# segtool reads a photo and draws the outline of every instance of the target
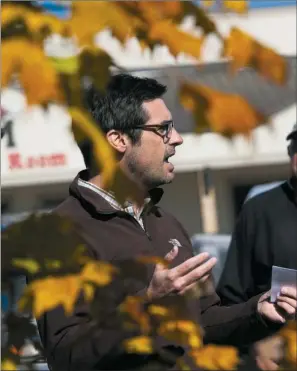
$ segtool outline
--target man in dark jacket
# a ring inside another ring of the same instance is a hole
[[[114,194],[102,189],[102,180],[99,174],[91,175],[87,170],[80,172],[70,187],[70,195],[56,210],[61,215],[70,217],[87,246],[91,257],[116,264],[122,261],[144,256],[155,256],[164,257],[171,265],[166,268],[162,265],[146,265],[145,280],[132,282],[114,291],[113,306],[109,314],[115,323],[117,319],[117,306],[129,295],[138,295],[144,298],[147,304],[152,302],[173,299],[177,301],[197,283],[207,280],[216,261],[205,254],[193,256],[190,240],[180,223],[172,216],[160,208],[158,204],[163,192],[158,186],[170,183],[174,177],[174,166],[168,159],[175,154],[176,147],[182,144],[182,139],[174,127],[172,117],[162,98],[167,88],[152,79],[142,79],[126,75],[118,75],[112,78],[105,97],[91,96],[91,113],[105,135],[107,140],[117,154],[120,167],[131,180],[136,183],[146,199],[141,207],[128,202],[124,205],[119,204]],[[183,357],[187,349],[177,343],[156,336],[156,352],[151,355],[128,354],[123,347],[123,341],[132,334],[118,326],[109,327],[105,321],[94,328],[94,319],[91,308],[81,299],[77,304],[72,315],[66,316],[61,306],[47,313],[37,322],[48,362],[53,370],[90,370],[141,369],[150,361],[158,361],[159,369],[177,369],[177,358]],[[281,316],[275,306],[267,301],[267,294],[259,295],[242,304],[229,308],[220,307],[219,297],[214,293],[200,299],[196,297],[187,298],[186,312],[183,317],[199,323],[205,328],[205,342],[238,342],[243,336],[248,339],[256,338],[266,330],[266,321],[284,321],[286,314]],[[286,304],[285,313],[290,314],[296,305],[296,293],[290,289],[280,297],[277,304],[281,307]],[[170,361],[159,355],[165,351],[171,353]],[[107,303],[103,302],[101,310],[106,309]],[[83,336],[83,340],[77,341]]]
[[[291,176],[289,180],[275,187],[248,200],[244,205],[234,230],[225,265],[217,288],[217,292],[223,305],[231,305],[245,302],[262,292],[269,290],[271,286],[272,265],[289,268],[297,269],[297,124],[295,124],[291,132],[287,137],[289,141],[288,152],[291,164]],[[282,326],[280,322],[269,325],[271,335]],[[248,348],[244,348],[242,352],[246,352]]]
[[[287,138],[290,142],[288,148],[288,152],[291,162],[291,176],[289,180],[270,190],[256,196],[246,202],[238,219],[232,238],[223,272],[217,290],[223,304],[227,305],[241,303],[260,293],[270,289],[272,268],[273,265],[289,268],[297,269],[297,126],[296,123]]]

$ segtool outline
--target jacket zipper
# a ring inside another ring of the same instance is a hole
[[[142,227],[138,221],[131,215],[128,213],[124,211],[119,212],[123,214],[127,217],[131,219],[132,219],[134,224],[138,224],[137,225],[142,231],[150,241],[152,241],[152,237],[151,236],[147,231],[145,226],[144,219],[142,219],[143,221],[143,227],[145,228],[142,228]]]

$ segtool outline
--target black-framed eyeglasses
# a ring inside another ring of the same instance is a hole
[[[133,128],[149,131],[151,131],[162,137],[164,140],[169,141],[171,137],[174,126],[174,124],[173,120],[163,121],[160,125],[147,125],[137,126]]]

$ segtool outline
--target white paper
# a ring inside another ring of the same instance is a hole
[[[277,266],[273,266],[272,269],[271,293],[271,295],[270,301],[275,303],[278,293],[280,292],[281,288],[285,286],[288,287],[297,287],[297,270],[281,267]]]

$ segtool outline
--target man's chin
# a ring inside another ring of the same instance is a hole
[[[169,184],[173,181],[175,177],[175,173],[174,172],[170,172],[168,175],[167,173],[166,180],[164,183],[165,184]]]
[[[174,181],[175,173],[171,172],[173,173],[166,174],[162,179],[156,180],[151,185],[150,189],[155,188],[168,184],[172,183],[173,179]]]

